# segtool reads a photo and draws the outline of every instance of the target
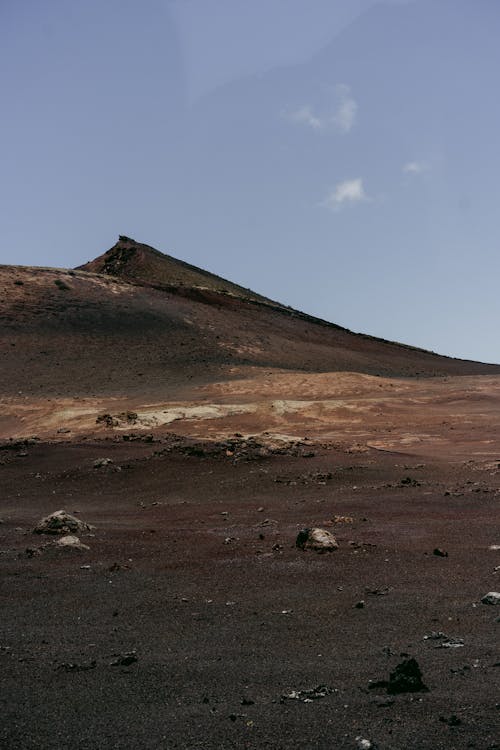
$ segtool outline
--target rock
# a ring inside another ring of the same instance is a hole
[[[111,666],[129,666],[134,663],[137,662],[138,658],[136,652],[132,651],[133,652],[128,652],[124,654],[119,655],[115,660],[111,662]]]
[[[498,592],[492,592],[494,591],[487,593],[481,600],[482,603],[491,605],[495,605],[500,604],[500,593]]]
[[[33,533],[42,534],[42,533],[53,534],[70,534],[86,532],[94,528],[94,527],[67,513],[63,510],[59,510],[42,519],[33,529]]]
[[[376,746],[369,740],[360,736],[355,737],[356,745],[356,746],[358,750],[375,750]]]
[[[327,530],[320,528],[307,528],[300,531],[296,539],[296,545],[299,549],[308,550],[313,550],[319,552],[329,552],[338,549],[338,544],[334,536]]]
[[[448,552],[443,550],[440,548],[436,548],[432,551],[435,556],[444,557],[448,557]]]
[[[54,545],[61,548],[65,548],[84,551],[91,548],[87,545],[82,543],[78,537],[73,535],[67,535],[53,542],[53,546]]]
[[[93,466],[95,468],[100,468],[108,465],[114,462],[109,458],[99,458],[95,460],[94,459]]]
[[[364,600],[359,600],[354,606],[354,608],[359,609],[361,609],[365,607],[365,603]]]
[[[454,648],[459,648],[464,646],[464,642],[462,638],[448,636],[441,631],[432,631],[431,633],[424,635],[423,640],[428,640],[439,641],[435,648],[443,648],[447,649]]]
[[[296,700],[308,703],[327,696],[334,692],[331,688],[323,685],[320,685],[314,688],[302,690],[292,690],[290,693],[282,695],[280,702],[282,703],[286,700]]]
[[[430,689],[423,683],[421,670],[417,662],[413,657],[400,663],[391,674],[387,688],[387,692],[391,694],[396,694],[410,692],[426,692]]]

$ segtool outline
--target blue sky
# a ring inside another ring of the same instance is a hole
[[[0,128],[0,262],[71,267],[97,256],[125,234],[298,308],[356,330],[462,357],[499,362],[500,274],[498,195],[500,108],[498,93],[500,6],[496,0],[338,0],[85,0],[4,0],[0,5],[0,70],[2,97]]]

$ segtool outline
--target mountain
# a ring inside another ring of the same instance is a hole
[[[269,303],[267,299],[251,291],[202,269],[163,253],[145,244],[139,243],[128,237],[120,235],[117,243],[105,253],[93,260],[77,268],[79,270],[108,275],[143,284],[149,284],[155,287],[177,291],[194,288],[213,291],[224,294],[229,294],[245,299]]]
[[[363,397],[367,410],[382,420],[390,407],[378,404],[382,395],[390,394],[392,406],[405,404],[407,417],[396,417],[406,427],[409,413],[416,414],[420,404],[451,397],[443,391],[442,377],[498,376],[500,366],[453,359],[408,346],[352,332],[284,306],[216,276],[125,237],[103,255],[75,270],[0,265],[2,378],[1,393],[4,407],[0,417],[0,432],[5,435],[49,432],[67,424],[92,432],[99,411],[133,408],[152,411],[157,415],[145,421],[146,426],[163,424],[179,417],[168,409],[174,404],[182,404],[187,430],[195,430],[191,409],[202,408],[217,416],[253,411],[262,415],[251,423],[252,431],[278,425],[283,432],[293,421],[298,430],[297,410],[305,410],[309,424],[331,428],[330,410],[340,408],[348,396],[357,415],[353,423],[361,422],[359,398]],[[228,429],[239,432],[242,422],[230,417]],[[168,405],[158,417],[156,405]],[[314,414],[308,404],[316,403]]]

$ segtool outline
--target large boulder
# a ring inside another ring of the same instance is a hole
[[[302,529],[297,536],[296,541],[296,545],[299,549],[308,550],[313,550],[320,553],[333,551],[338,549],[338,544],[334,536],[329,531],[316,527]]]
[[[40,520],[33,530],[33,533],[42,534],[72,534],[90,531],[93,527],[63,510],[59,510]]]

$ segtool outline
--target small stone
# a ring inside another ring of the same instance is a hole
[[[444,557],[448,557],[448,552],[443,550],[440,548],[436,548],[432,551],[435,556]]]
[[[308,550],[312,550],[320,553],[333,551],[338,549],[338,544],[334,536],[327,530],[320,528],[305,528],[298,533],[296,540],[296,545],[299,549]]]
[[[129,652],[119,656],[112,662],[111,661],[111,666],[129,666],[134,663],[138,660],[137,654],[134,652]]]
[[[56,540],[53,544],[58,547],[84,551],[90,549],[88,545],[82,543],[78,537],[73,535],[68,535]]]
[[[108,465],[114,462],[109,458],[99,458],[95,460],[94,459],[93,466],[95,468],[100,468]]]
[[[482,603],[492,605],[496,605],[500,604],[500,594],[499,592],[495,592],[491,591],[493,592],[488,592],[481,600]]]
[[[362,736],[358,736],[355,738],[356,744],[356,746],[358,750],[374,750],[375,746],[371,741],[365,738],[360,737]]]
[[[359,600],[354,606],[354,608],[359,609],[361,609],[365,607],[365,601],[363,600]]]

